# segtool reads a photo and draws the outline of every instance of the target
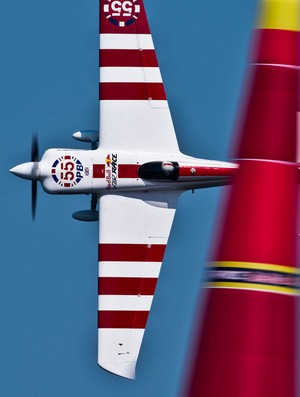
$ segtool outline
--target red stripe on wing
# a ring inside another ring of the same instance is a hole
[[[113,50],[109,50],[105,49],[99,51],[99,65],[102,67],[158,67],[158,63],[155,52],[154,50],[119,50],[121,49]]]
[[[145,262],[162,262],[165,250],[167,245],[161,244],[162,245],[154,244],[150,245],[144,244],[102,244],[104,243],[98,245],[98,255],[99,261],[118,261]]]
[[[131,278],[103,277],[98,277],[98,295],[154,295],[155,290],[157,281],[157,278]],[[123,265],[126,266],[126,264]]]
[[[161,83],[147,83],[143,82],[139,83],[124,83],[111,82],[107,83],[100,83],[99,88],[99,100],[146,100],[150,99],[157,100],[166,100],[166,96],[163,84]]]
[[[98,328],[136,328],[145,329],[149,313],[148,311],[98,311]]]

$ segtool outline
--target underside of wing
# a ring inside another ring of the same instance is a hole
[[[146,151],[170,153],[179,153],[178,145],[158,63],[145,11],[144,5],[142,0],[130,2],[126,1],[112,1],[100,0],[100,85],[99,89],[100,107],[100,134],[99,138],[100,146],[106,148],[113,148],[117,150]]]
[[[99,301],[98,322],[98,362],[100,366],[109,371],[121,376],[133,379],[135,378],[135,368],[160,270],[175,212],[175,208],[178,197],[178,193],[139,193],[127,195],[104,195],[99,200],[99,272],[98,297]]]

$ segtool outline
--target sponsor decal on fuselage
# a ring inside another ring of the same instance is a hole
[[[52,165],[51,172],[53,180],[61,187],[72,187],[78,184],[82,179],[84,174],[83,173],[84,168],[81,162],[76,157],[68,155],[64,155],[57,159]]]
[[[117,154],[108,154],[105,161],[105,175],[106,185],[107,183],[106,189],[110,190],[113,189],[117,189],[118,179],[118,161]]]

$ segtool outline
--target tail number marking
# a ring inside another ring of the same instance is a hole
[[[116,0],[112,1],[110,0],[106,0],[104,3],[103,9],[106,19],[110,21],[114,25],[120,27],[125,27],[135,22],[138,18],[140,11],[140,6],[138,0]]]

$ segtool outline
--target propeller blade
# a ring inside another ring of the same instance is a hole
[[[38,137],[37,132],[34,132],[32,138],[31,156],[31,160],[32,162],[36,162],[39,161],[39,150]]]
[[[34,222],[36,216],[37,198],[37,181],[33,181],[32,184],[32,207],[31,205],[32,213],[32,218]]]
[[[32,137],[31,157],[31,161],[35,163],[38,163],[39,159],[39,148],[38,135],[36,131],[34,131]],[[32,183],[31,200],[32,218],[34,222],[36,216],[37,198],[37,180],[33,180]]]

